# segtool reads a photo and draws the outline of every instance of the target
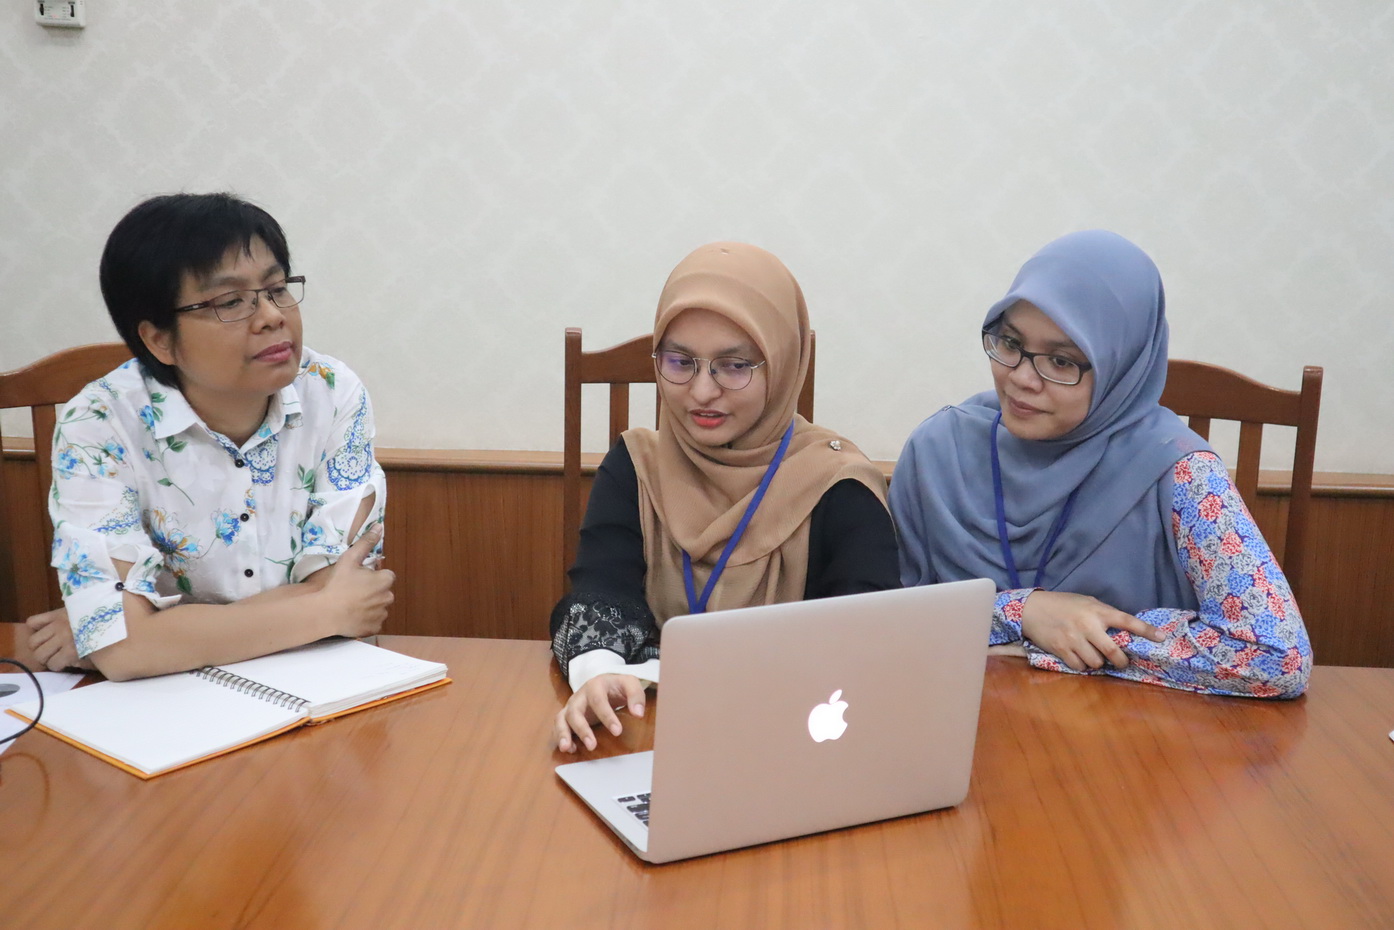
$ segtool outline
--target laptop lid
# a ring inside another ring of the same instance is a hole
[[[976,580],[672,618],[663,628],[660,719],[656,727],[646,860],[663,862],[955,805],[967,797],[995,587],[990,580]]]

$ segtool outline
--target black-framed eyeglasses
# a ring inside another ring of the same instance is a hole
[[[303,299],[306,276],[291,276],[282,281],[263,288],[230,291],[198,303],[176,308],[175,313],[212,308],[218,319],[228,323],[245,320],[255,313],[260,295],[264,294],[277,308],[288,309],[297,306]]]
[[[992,360],[1009,368],[1016,369],[1024,359],[1029,359],[1038,375],[1048,381],[1063,385],[1078,385],[1086,372],[1092,369],[1092,364],[1078,361],[1059,354],[1030,352],[1025,350],[1020,339],[985,329],[982,333],[983,349]]]
[[[698,370],[698,363],[707,363],[709,373],[717,385],[728,390],[739,390],[749,386],[755,370],[765,365],[766,361],[755,362],[741,357],[727,356],[705,359],[670,350],[662,350],[653,354],[657,372],[666,381],[679,385],[688,383],[694,378]]]

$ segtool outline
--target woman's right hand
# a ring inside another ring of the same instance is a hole
[[[74,639],[66,608],[62,607],[55,610],[29,617],[25,622],[30,633],[29,646],[39,665],[48,670],[59,671],[69,668],[95,669],[90,660],[78,657]]]
[[[330,627],[329,634],[358,638],[378,633],[387,616],[394,597],[391,590],[395,577],[393,571],[363,566],[381,539],[384,528],[379,524],[368,530],[330,566],[317,572],[312,577],[326,575],[318,594],[324,607],[326,620]]]
[[[1157,628],[1135,616],[1116,609],[1090,596],[1066,592],[1035,590],[1023,601],[1022,636],[1058,658],[1075,671],[1102,668],[1106,661],[1120,669],[1128,667],[1129,660],[1118,643],[1109,635],[1109,628],[1123,630],[1156,642],[1163,642],[1165,637]]]
[[[640,679],[628,674],[606,673],[591,678],[576,690],[555,719],[555,732],[559,751],[576,753],[578,740],[588,750],[595,750],[597,743],[591,725],[597,722],[605,726],[613,736],[619,736],[623,729],[615,710],[616,705],[626,707],[635,717],[643,717],[645,709],[645,688]]]

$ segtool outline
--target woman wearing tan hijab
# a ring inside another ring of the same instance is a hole
[[[554,720],[558,746],[564,751],[596,747],[592,726],[597,720],[616,736],[622,731],[615,705],[643,715],[645,688],[659,680],[659,637],[664,621],[678,615],[899,587],[895,532],[886,506],[884,477],[851,442],[794,414],[809,364],[808,314],[798,283],[776,257],[754,246],[730,242],[709,244],[688,255],[672,273],[661,295],[654,327],[654,356],[662,405],[659,430],[627,430],[602,463],[592,488],[571,578],[572,589],[551,614],[553,652],[575,693]]]

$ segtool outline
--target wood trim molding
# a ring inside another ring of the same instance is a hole
[[[550,612],[560,594],[562,563],[562,481],[559,454],[544,452],[475,452],[383,449],[378,453],[389,479],[387,566],[397,572],[396,598],[384,633],[546,639]],[[1339,475],[1327,480],[1317,492],[1308,551],[1308,587],[1300,603],[1319,663],[1394,667],[1394,575],[1385,570],[1394,558],[1394,476]],[[4,459],[0,477],[10,489],[27,489],[9,496],[11,513],[0,530],[0,589],[20,593],[16,619],[45,609],[46,587],[52,574],[43,542],[44,500],[33,492],[35,463],[32,449],[18,448]],[[1252,513],[1282,562],[1280,529],[1285,523],[1288,500],[1280,487],[1261,493]],[[583,478],[582,496],[589,492],[589,478]],[[587,458],[592,470],[600,455]]]
[[[378,448],[375,453],[379,462],[386,471],[480,474],[562,475],[562,456],[560,452],[517,450],[447,450],[404,448]],[[1313,483],[1313,495],[1321,497],[1345,497],[1394,498],[1394,474],[1326,472],[1315,472]],[[1260,471],[1259,494],[1282,496],[1286,494],[1290,472],[1279,470]],[[31,461],[34,454],[32,439],[25,437],[5,437],[4,457],[18,461]],[[582,475],[593,476],[603,457],[603,453],[582,453]],[[895,463],[891,461],[874,461],[889,482]]]

